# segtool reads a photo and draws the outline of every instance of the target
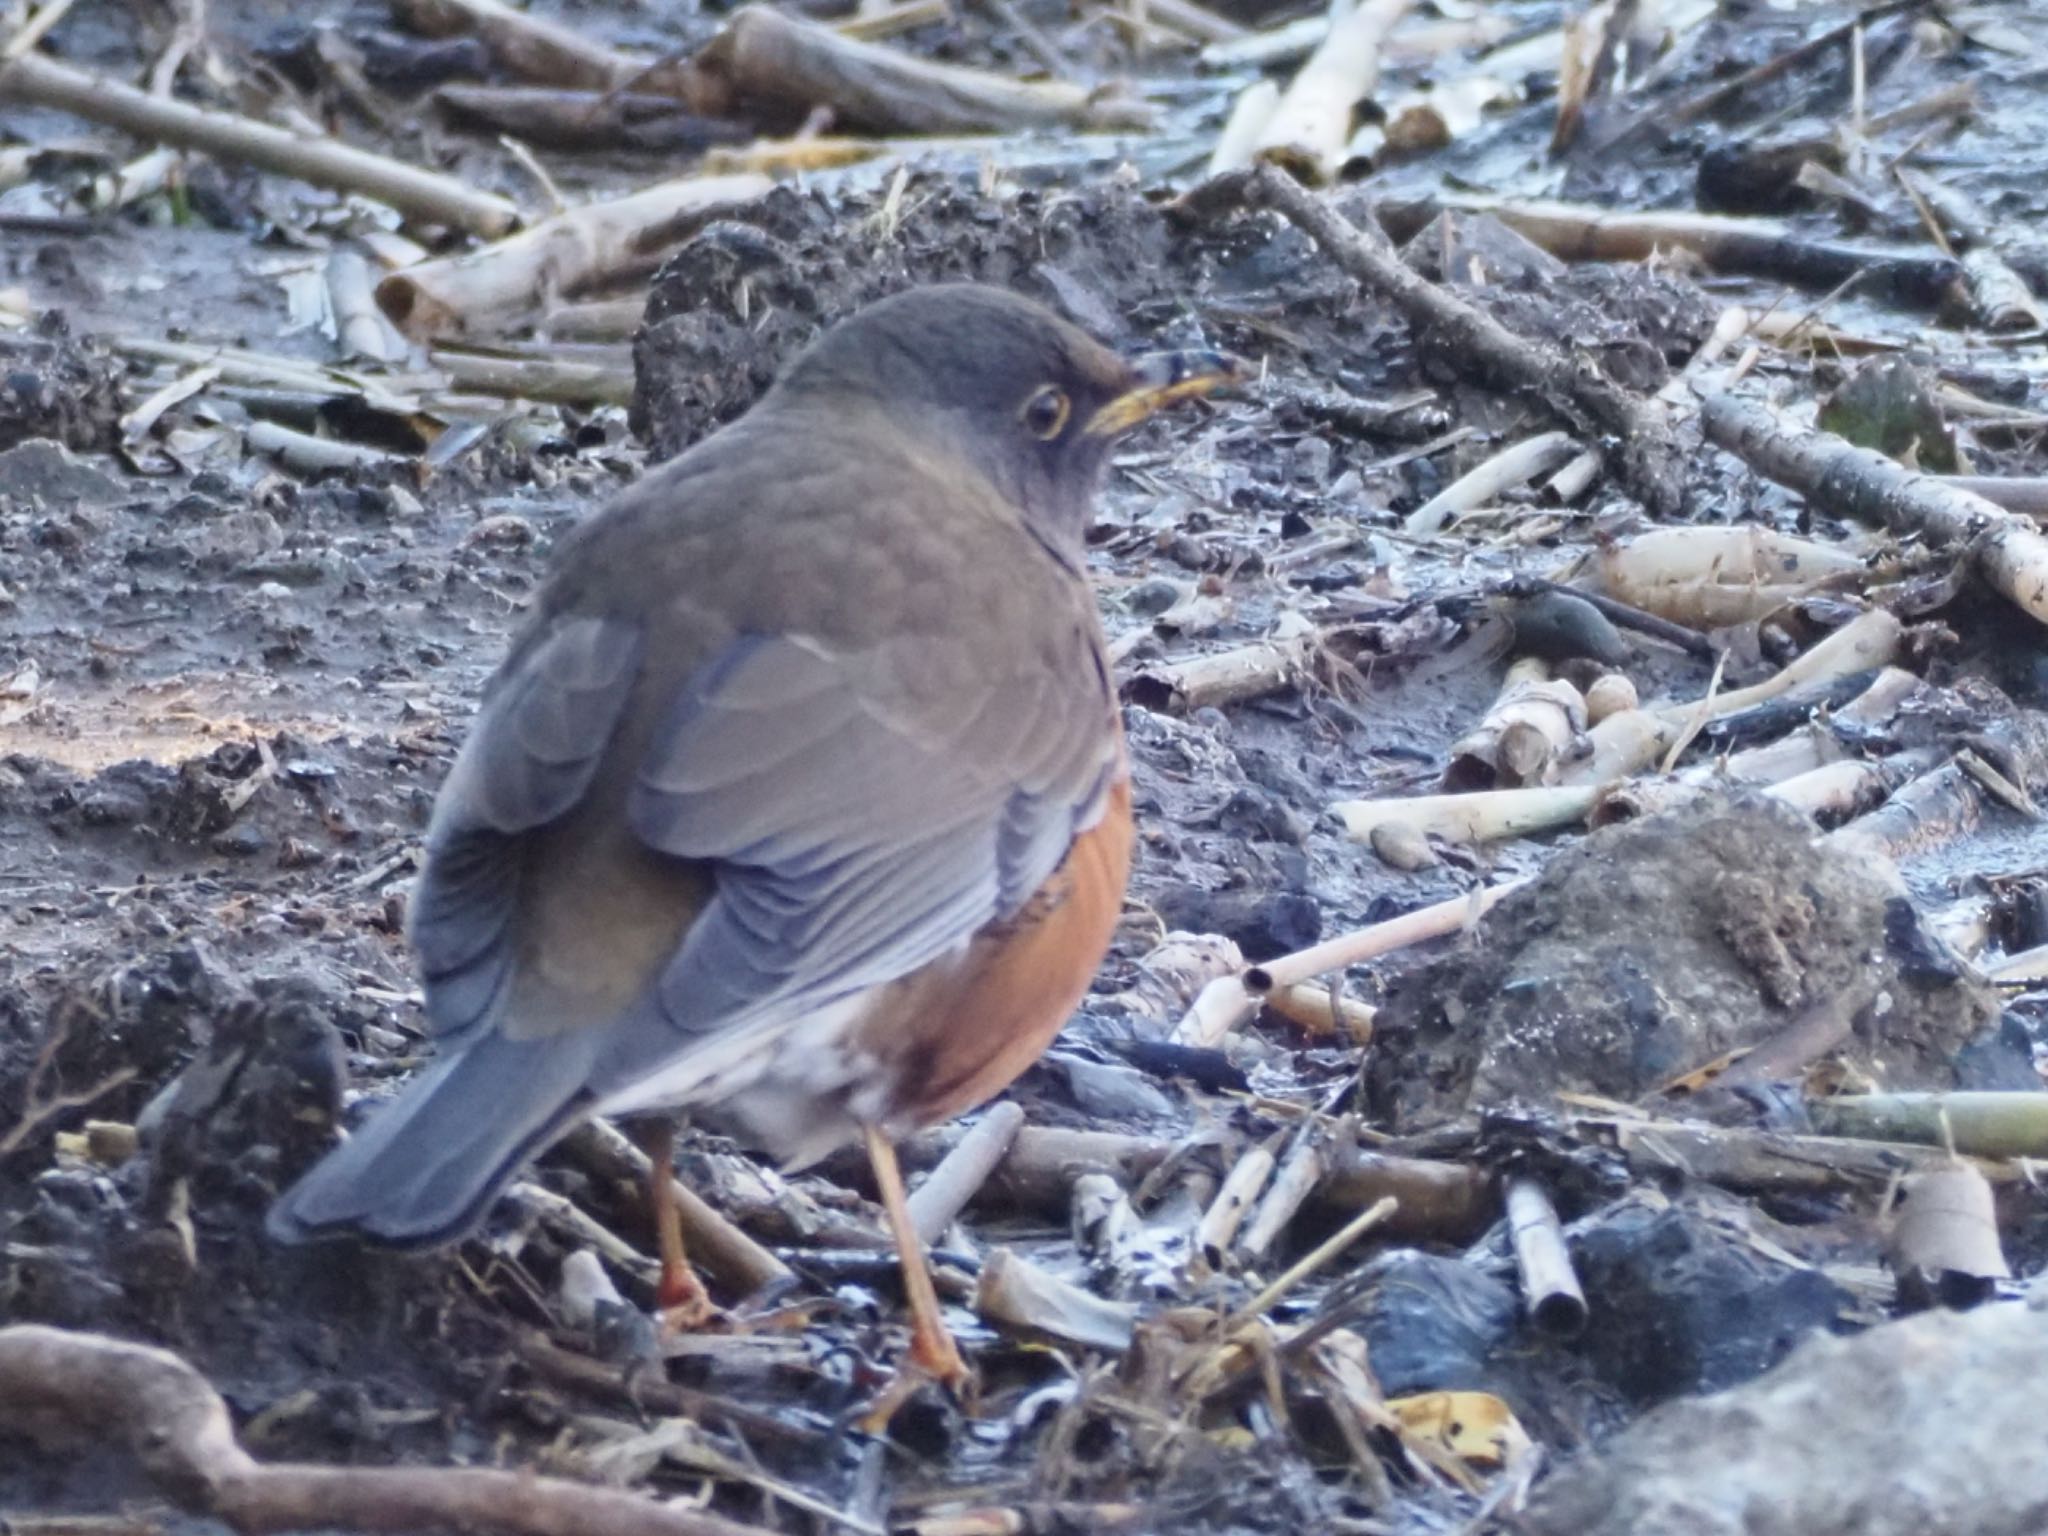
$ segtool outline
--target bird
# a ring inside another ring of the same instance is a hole
[[[266,1226],[283,1244],[348,1234],[393,1246],[435,1246],[467,1235],[526,1163],[589,1116],[672,1118],[680,1112],[797,1170],[852,1142],[864,1142],[901,1262],[912,1324],[908,1366],[955,1388],[970,1376],[946,1326],[908,1208],[895,1142],[986,1102],[1040,1056],[1085,994],[1112,940],[1133,856],[1132,796],[1118,700],[1084,556],[1094,497],[1116,441],[1167,406],[1248,377],[1239,359],[1205,348],[1124,356],[1032,300],[991,285],[911,287],[825,329],[748,412],[640,479],[566,535],[480,705],[432,809],[407,917],[434,1055],[406,1086],[277,1197]],[[694,1285],[673,1215],[665,1129],[653,1137],[665,1302],[682,1304]]]

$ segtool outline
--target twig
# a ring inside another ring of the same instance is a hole
[[[244,1535],[317,1529],[399,1533],[435,1528],[525,1536],[767,1536],[760,1528],[614,1490],[520,1472],[470,1468],[379,1468],[257,1463],[236,1441],[226,1404],[198,1372],[176,1355],[144,1345],[35,1325],[0,1328],[0,1420],[14,1431],[64,1435],[102,1447],[110,1438],[122,1442],[163,1493],[194,1514],[218,1518]]]
[[[1514,334],[1483,311],[1424,279],[1404,262],[1376,226],[1356,229],[1324,201],[1271,166],[1215,179],[1187,195],[1181,206],[1190,214],[1232,207],[1272,208],[1305,231],[1348,276],[1392,300],[1416,326],[1436,331],[1452,351],[1479,374],[1560,411],[1583,429],[1605,433],[1627,488],[1657,516],[1674,516],[1682,504],[1686,472],[1664,408],[1615,384],[1587,357],[1550,349]]]
[[[1361,1237],[1390,1218],[1399,1207],[1399,1201],[1390,1195],[1381,1198],[1283,1273],[1235,1313],[1232,1322],[1240,1322],[1261,1316],[1338,1257]]]
[[[1766,407],[1717,393],[1702,401],[1701,419],[1707,438],[1743,459],[1760,474],[1795,489],[1829,513],[1873,521],[1896,531],[1917,533],[1938,544],[1972,544],[1985,581],[2036,619],[2048,624],[2048,539],[2028,520],[2004,512],[1987,500],[1934,477],[1911,472],[1877,451],[1858,447],[1829,432],[1797,432]]]
[[[122,83],[69,68],[37,53],[0,64],[0,97],[60,110],[155,141],[198,149],[335,190],[359,193],[387,204],[410,217],[460,228],[488,239],[502,236],[519,222],[518,208],[505,198],[476,190],[458,179],[423,170],[332,140],[296,133],[247,118],[148,95]]]

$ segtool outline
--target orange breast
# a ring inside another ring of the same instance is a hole
[[[1087,991],[1113,936],[1129,874],[1133,839],[1128,779],[1113,786],[1102,819],[1074,842],[1066,860],[1014,920],[978,935],[961,961],[921,972],[889,988],[858,1027],[859,1047],[881,1063],[894,1085],[885,1128],[897,1135],[951,1118],[999,1093],[1045,1051]]]

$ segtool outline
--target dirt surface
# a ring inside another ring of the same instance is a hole
[[[36,318],[0,332],[0,1319],[106,1331],[179,1349],[222,1391],[250,1451],[269,1460],[518,1466],[690,1496],[774,1530],[893,1529],[956,1506],[1030,1511],[1029,1530],[1440,1531],[1483,1517],[1478,1487],[1340,1412],[1352,1363],[1372,1400],[1446,1390],[1494,1392],[1558,1461],[1668,1400],[1745,1383],[1815,1330],[1857,1331],[1886,1317],[1877,1178],[1769,1192],[1641,1172],[1618,1146],[1565,1129],[1562,1093],[1681,1113],[1662,1089],[1823,1012],[1847,1021],[1835,1064],[1866,1087],[2032,1086],[2043,995],[1995,992],[1933,933],[1934,918],[1984,896],[2008,951],[2048,938],[2040,823],[1995,807],[1968,838],[1906,861],[1903,887],[1829,849],[1809,820],[1745,794],[1606,831],[1472,845],[1438,838],[1406,869],[1342,830],[1333,802],[1429,793],[1515,653],[1547,643],[1511,576],[1567,577],[1586,553],[1649,524],[1608,479],[1572,505],[1513,489],[1434,541],[1401,520],[1501,447],[1559,424],[1552,403],[1484,389],[1445,337],[1411,325],[1274,217],[1190,223],[1169,215],[1244,78],[1202,75],[1183,48],[1136,59],[1107,17],[1030,4],[1080,79],[1139,74],[1166,118],[1156,139],[1083,149],[1041,139],[809,176],[687,237],[663,261],[630,349],[632,407],[355,393],[368,370],[292,307],[297,277],[391,219],[284,179],[199,161],[178,197],[84,217],[65,199],[132,149],[52,112],[8,112],[5,130],[46,150],[36,174],[0,200],[0,280]],[[650,1247],[639,1196],[584,1149],[553,1152],[476,1238],[450,1251],[277,1250],[260,1230],[272,1195],[420,1058],[423,1024],[401,925],[432,795],[555,543],[620,486],[742,411],[819,328],[886,292],[963,277],[1029,292],[1118,346],[1226,345],[1262,365],[1258,388],[1151,425],[1119,455],[1099,500],[1092,566],[1125,692],[1140,840],[1129,905],[1094,993],[1051,1054],[1012,1090],[1033,1128],[1122,1133],[1144,1148],[1091,1152],[1026,1198],[1002,1178],[939,1246],[951,1315],[982,1377],[974,1412],[921,1396],[885,1443],[847,1429],[904,1345],[899,1287],[865,1180],[839,1163],[787,1180],[713,1137],[685,1138],[684,1177],[792,1265],[797,1285],[653,1360],[650,1263],[632,1253],[605,1266],[629,1305],[580,1330],[564,1319],[564,1265],[599,1222],[638,1255]],[[1349,215],[1424,188],[1690,207],[1708,152],[1815,130],[1892,109],[1967,77],[1980,107],[1914,162],[1978,199],[1998,250],[2027,272],[2048,199],[2033,59],[1973,37],[2048,38],[2023,6],[1989,6],[1950,29],[1917,12],[1873,17],[1860,78],[1837,48],[1722,112],[1674,110],[1849,15],[1734,8],[1706,22],[1551,160],[1555,72],[1533,71],[1475,134],[1334,194]],[[1262,1257],[1201,1252],[1195,1221],[1252,1147],[1284,1161],[1304,1130],[1463,1173],[1535,1168],[1553,1183],[1597,1318],[1585,1337],[1546,1337],[1526,1317],[1503,1224],[1440,1219],[1419,1200],[1276,1307],[1281,1329],[1321,1317],[1341,1347],[1276,1390],[1187,1395],[1217,1358],[1216,1321],[1358,1214],[1352,1185],[1313,1200]],[[1545,345],[1576,348],[1631,390],[1664,389],[1732,301],[1804,314],[1821,294],[1667,255],[1640,266],[1565,265],[1481,219],[1416,234],[1410,263]],[[216,60],[340,129],[532,202],[535,182],[503,144],[409,103],[436,80],[497,77],[464,39],[431,54],[378,4],[318,6],[301,18],[216,2],[208,16]],[[1201,981],[1160,958],[1168,933],[1214,935],[1254,962],[1520,874],[1540,877],[1473,931],[1350,970],[1350,997],[1382,1005],[1368,1049],[1268,1012],[1212,1049],[1167,1038]],[[1955,558],[1916,549],[1873,590],[1915,626],[1902,660],[1930,684],[1908,731],[1849,740],[1854,752],[1975,743],[1987,718],[2038,726],[2048,647]],[[1907,349],[1923,375],[1996,382],[2022,424],[1952,416],[1977,470],[2042,475],[2038,332],[1992,338],[1859,288],[1825,305],[1830,321]],[[1145,1317],[1132,1349],[1088,1347],[989,1323],[968,1302],[998,1248]],[[0,1517],[154,1506],[123,1457],[52,1458],[0,1439]],[[331,392],[221,380],[137,435],[120,418],[192,364],[144,356],[138,336],[346,367]],[[1690,440],[1689,516],[1843,540],[1849,528]],[[1167,681],[1177,663],[1266,639],[1304,620],[1320,642],[1291,685],[1190,711]],[[1854,589],[1726,634],[1725,688],[1756,681],[1857,611]],[[117,0],[83,0],[55,37],[69,60],[133,73],[164,40]],[[620,48],[689,50],[718,16],[594,3],[548,10]],[[1714,663],[1631,630],[1608,657],[1649,701],[1699,699]],[[1848,210],[1801,193],[1780,210],[1811,235],[1925,242],[1906,198]],[[262,420],[403,456],[339,474],[294,471],[245,446]],[[1028,68],[1016,28],[975,8],[902,44],[933,58]],[[673,175],[672,152],[542,156],[571,197]],[[1771,387],[1805,397],[1854,365],[1828,350],[1763,354]],[[340,86],[319,40],[343,35],[393,117],[382,125]],[[2028,1185],[2006,1192],[2016,1268],[2048,1231]],[[1071,1173],[1109,1171],[1124,1201],[1088,1207]],[[701,1438],[665,1453],[635,1437],[681,1417]],[[1521,35],[1562,19],[1541,3],[1497,6]],[[1578,1480],[1550,1508],[1608,1507],[1607,1485]],[[1610,1465],[1672,1455],[1649,1425]],[[623,341],[588,352],[624,375]],[[1688,764],[1740,744],[1708,735]]]

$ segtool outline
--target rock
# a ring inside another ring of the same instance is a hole
[[[46,438],[32,438],[0,452],[0,496],[23,503],[39,502],[48,507],[108,506],[125,494],[118,481],[76,458],[62,443]]]
[[[1840,1008],[1855,1024],[1840,1053],[1892,1089],[1955,1087],[1957,1053],[1996,1023],[2000,1006],[1990,990],[1959,971],[1929,967],[1917,951],[1922,938],[1896,920],[1895,895],[1879,872],[1828,843],[1803,816],[1760,795],[1714,795],[1671,812],[1603,830],[1555,858],[1534,884],[1506,898],[1480,926],[1478,942],[1406,978],[1379,1016],[1366,1087],[1374,1110],[1399,1130],[1446,1118],[1473,1106],[1540,1103],[1565,1090],[1635,1101],[1740,1047],[1756,1045],[1820,1008]]]
[[[2048,1372],[2048,1315],[2039,1296],[2028,1302],[1986,1306],[1967,1313],[1933,1313],[1882,1326],[1855,1338],[1816,1337],[1768,1375],[1717,1396],[1666,1404],[1608,1442],[1599,1453],[1563,1468],[1539,1490],[1524,1524],[1536,1536],[1921,1536],[1932,1531],[1976,1536],[2036,1536],[2048,1527],[2048,1441],[2039,1433],[2038,1384]]]

